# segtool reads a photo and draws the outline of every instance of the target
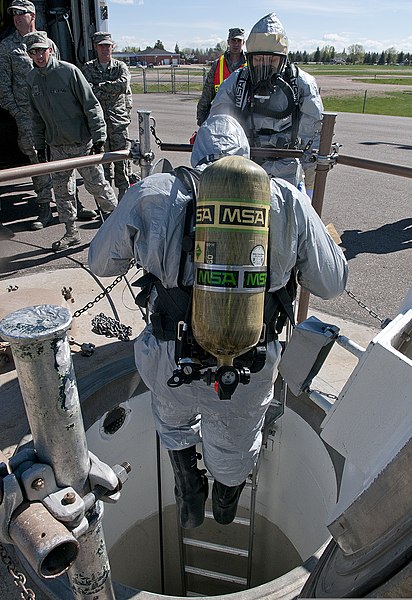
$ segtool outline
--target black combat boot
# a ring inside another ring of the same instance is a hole
[[[197,460],[196,447],[192,446],[181,450],[168,452],[175,476],[175,494],[181,525],[184,528],[192,528],[200,526],[204,520],[205,504],[208,494],[208,482],[204,472],[197,468]]]
[[[227,486],[215,480],[213,484],[212,495],[212,503],[214,519],[220,524],[229,524],[235,519],[237,508],[241,493],[245,485],[246,481],[236,486]]]
[[[45,227],[51,222],[53,218],[49,201],[44,203],[40,203],[37,205],[38,211],[38,216],[36,220],[31,224],[31,230],[39,230]]]
[[[67,249],[72,246],[80,244],[81,242],[80,234],[74,222],[66,222],[65,224],[66,232],[63,237],[59,240],[52,243],[52,250],[56,251],[62,251]]]
[[[87,221],[95,219],[97,216],[97,212],[93,210],[85,208],[79,199],[78,194],[76,194],[77,216],[77,220],[83,221]]]

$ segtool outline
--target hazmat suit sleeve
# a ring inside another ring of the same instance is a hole
[[[154,174],[128,190],[116,209],[100,228],[90,245],[88,258],[90,268],[97,276],[116,276],[127,272],[131,259],[135,258],[137,264],[160,279],[165,287],[176,287],[179,269],[186,205],[189,197],[182,183],[172,174]]]
[[[300,147],[303,148],[310,144],[309,152],[302,156],[301,161],[305,174],[305,183],[306,189],[313,189],[316,163],[311,160],[311,149],[319,149],[320,136],[322,121],[323,105],[315,79],[311,76],[299,69],[298,84],[300,95],[300,117],[298,135],[301,141]]]
[[[271,179],[270,254],[270,291],[275,291],[285,285],[288,281],[291,269],[296,265],[298,272],[298,281],[301,286],[313,294],[324,299],[330,299],[342,293],[346,284],[348,272],[347,262],[342,251],[334,242],[317,214],[311,205],[308,197],[286,181]]]

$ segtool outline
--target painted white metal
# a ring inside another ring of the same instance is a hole
[[[412,436],[412,405],[411,400],[412,378],[412,356],[405,354],[401,347],[412,334],[412,309],[397,317],[372,340],[331,410],[323,421],[321,437],[346,458],[339,501],[330,516],[330,522],[345,510],[405,445]]]

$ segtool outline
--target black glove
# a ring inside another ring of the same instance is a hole
[[[38,162],[41,163],[47,162],[46,151],[45,147],[44,149],[38,149],[36,150]]]
[[[104,153],[104,146],[105,146],[104,142],[100,141],[98,142],[96,142],[92,145],[91,154],[99,154]]]

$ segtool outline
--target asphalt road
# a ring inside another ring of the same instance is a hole
[[[412,281],[411,273],[412,255],[411,179],[348,167],[337,164],[329,174],[322,216],[325,224],[332,223],[341,236],[350,267],[349,289],[364,304],[382,317],[394,317]],[[64,268],[87,262],[87,247],[99,225],[98,220],[79,224],[84,244],[57,255],[50,251],[51,243],[60,237],[64,230],[56,218],[54,224],[39,232],[29,231],[30,222],[35,215],[31,182],[27,179],[16,186],[1,184],[0,189],[1,218],[16,234],[10,241],[1,241],[0,288],[2,292],[22,275],[56,268]],[[391,117],[341,113],[336,120],[335,141],[342,144],[341,153],[374,160],[404,165],[412,167],[412,118]],[[151,110],[156,123],[156,135],[164,142],[187,143],[196,126],[196,97],[184,95],[151,94],[134,96],[134,109]],[[327,302],[311,297],[311,306],[324,312],[371,326],[380,324],[370,313],[344,293],[339,299]],[[186,153],[161,153],[152,138],[156,158],[167,157],[174,166],[190,163],[190,155]],[[92,209],[93,201],[81,185],[80,191],[84,204]],[[131,137],[137,137],[137,118],[130,130]]]

